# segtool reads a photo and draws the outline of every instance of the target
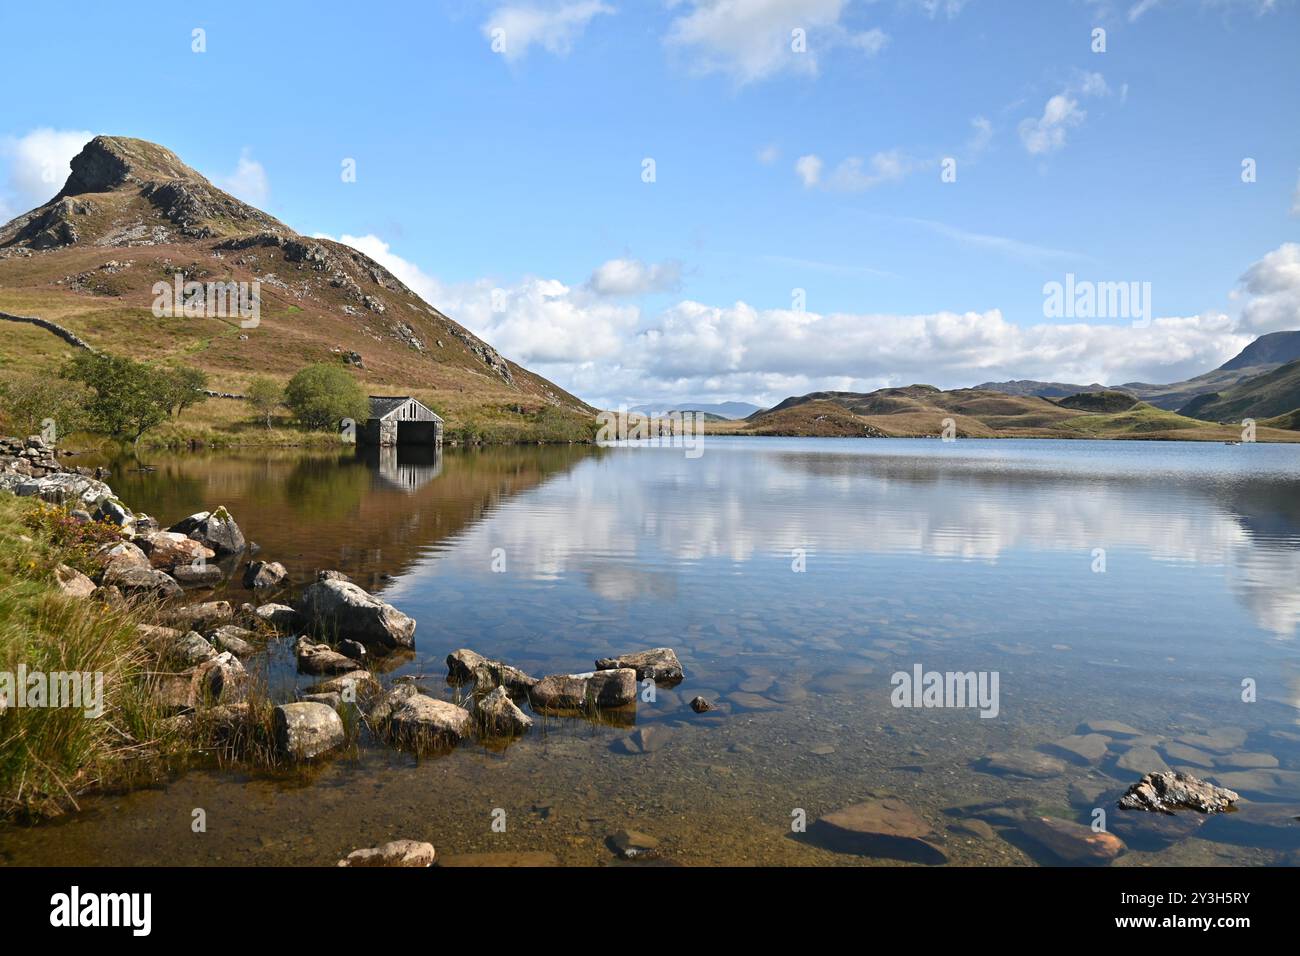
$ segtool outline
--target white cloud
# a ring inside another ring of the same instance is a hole
[[[588,287],[598,295],[613,296],[629,296],[657,292],[675,291],[681,284],[681,264],[675,261],[670,261],[659,264],[647,264],[636,259],[620,258],[606,261],[594,271],[588,282]]]
[[[1242,325],[1255,333],[1300,329],[1300,243],[1285,243],[1255,263],[1241,276],[1237,298],[1247,297],[1247,301],[1242,310]]]
[[[1245,303],[1239,318],[1218,312],[1156,318],[1145,329],[1117,322],[1012,322],[998,309],[914,314],[798,311],[757,307],[742,301],[724,307],[685,299],[653,316],[595,292],[596,277],[604,273],[612,288],[632,289],[652,266],[602,264],[585,286],[571,286],[554,279],[528,277],[502,288],[488,280],[446,285],[395,254],[378,236],[342,236],[341,241],[373,257],[432,304],[512,358],[594,404],[615,408],[620,402],[665,401],[711,396],[771,404],[788,396],[821,389],[865,390],[924,381],[941,387],[971,386],[987,380],[1026,378],[1083,383],[1174,382],[1207,371],[1239,352],[1262,331],[1300,327],[1300,244],[1290,242],[1267,254],[1243,273],[1237,295]],[[965,232],[977,244],[1012,242]],[[1054,251],[1028,247],[1027,255]]]
[[[822,160],[814,154],[801,156],[797,159],[794,167],[804,186],[810,188],[819,183],[823,166]]]
[[[920,7],[932,20],[941,12],[950,19],[956,17],[970,0],[911,0],[914,4]]]
[[[59,192],[71,172],[69,162],[95,134],[88,131],[71,131],[37,128],[21,137],[5,137],[0,140],[0,157],[7,161],[6,191],[8,195],[0,201],[0,207],[5,221],[29,209],[45,203]]]
[[[241,150],[240,157],[234,171],[228,175],[216,177],[215,184],[239,199],[256,206],[264,205],[269,196],[269,180],[262,164],[252,159],[250,149],[246,147]]]
[[[680,0],[672,5],[687,5],[690,10],[676,17],[670,25],[666,39],[667,46],[685,56],[692,70],[698,73],[721,73],[729,76],[738,84],[752,83],[784,71],[815,76],[819,71],[820,55],[835,47],[850,47],[873,57],[889,42],[886,34],[877,28],[853,33],[840,22],[849,0]],[[802,30],[807,44],[803,50],[795,50],[794,30]]]
[[[993,127],[991,121],[982,116],[975,116],[970,122],[972,129],[972,134],[965,147],[968,157],[973,158],[983,153],[991,143],[993,134]]]
[[[849,157],[839,163],[827,181],[829,188],[850,192],[863,191],[884,183],[900,181],[919,164],[896,149],[891,151],[875,153],[867,162],[858,157]]]
[[[1201,0],[1201,6],[1207,8],[1244,8],[1260,17],[1277,9],[1282,4],[1277,0]],[[1154,8],[1164,6],[1164,0],[1138,0],[1128,10],[1127,18],[1129,22],[1135,22]]]
[[[757,151],[757,158],[760,163],[764,165],[770,165],[776,162],[780,156],[780,150],[774,145],[768,145]]]
[[[1049,98],[1040,117],[1030,117],[1023,120],[1018,128],[1024,149],[1032,155],[1043,155],[1057,150],[1065,145],[1068,130],[1082,124],[1088,114],[1079,106],[1079,97],[1097,97],[1109,95],[1109,89],[1103,75],[1093,72],[1082,72],[1063,91]]]
[[[526,56],[530,48],[536,45],[556,56],[566,56],[593,18],[599,15],[612,15],[616,10],[599,0],[573,0],[575,1],[540,5],[528,4],[513,4],[499,7],[482,26],[482,34],[490,40],[501,42],[501,53],[507,61],[514,62]]]

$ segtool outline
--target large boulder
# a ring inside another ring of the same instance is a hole
[[[139,569],[146,570],[153,567],[144,551],[136,545],[127,541],[105,543],[95,551],[94,560],[106,573],[110,570]]]
[[[188,537],[212,549],[219,555],[236,554],[240,553],[246,548],[246,541],[242,532],[228,511],[222,506],[210,512],[200,512],[183,519],[172,526],[168,530]]]
[[[195,670],[195,680],[202,700],[206,703],[219,703],[226,704],[242,702],[246,699],[248,688],[248,674],[242,663],[231,652],[224,652],[201,664]]]
[[[430,867],[434,862],[437,853],[431,843],[408,840],[397,840],[372,848],[355,850],[336,864],[341,867]]]
[[[542,678],[529,689],[529,699],[533,707],[540,710],[578,710],[626,705],[635,701],[637,692],[636,672],[631,667],[579,674],[553,675]]]
[[[345,742],[346,737],[342,720],[334,709],[325,704],[313,702],[294,702],[280,705],[274,708],[273,717],[274,735],[278,752],[285,757],[302,760],[315,758],[340,746]]]
[[[359,586],[345,581],[327,579],[317,581],[305,589],[298,605],[298,611],[315,631],[335,639],[353,639],[368,645],[388,649],[413,648],[416,622],[392,606],[371,595]]]
[[[104,482],[71,472],[48,475],[15,483],[8,490],[19,496],[35,496],[54,504],[73,506],[81,505],[90,510],[97,509],[99,500],[113,497],[112,489]]]
[[[684,679],[683,669],[673,649],[664,647],[596,660],[595,666],[598,671],[625,668],[634,668],[638,680],[652,679],[658,684],[676,684]]]

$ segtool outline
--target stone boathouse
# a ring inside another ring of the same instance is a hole
[[[358,432],[359,443],[372,446],[421,445],[427,447],[440,447],[443,440],[443,419],[417,399],[410,396],[369,396],[370,417]]]

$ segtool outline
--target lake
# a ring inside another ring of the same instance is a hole
[[[1300,862],[1300,500],[1300,446],[1201,443],[708,438],[698,459],[672,448],[515,447],[433,453],[273,452],[165,455],[115,464],[111,485],[127,503],[168,523],[224,503],[265,559],[284,562],[299,587],[324,568],[339,569],[418,620],[415,655],[393,661],[383,680],[415,675],[428,693],[449,698],[444,657],[463,646],[539,675],[590,670],[596,658],[660,645],[676,648],[687,678],[619,722],[548,718],[507,748],[466,744],[443,756],[417,758],[368,739],[329,763],[289,774],[199,767],[157,787],[82,800],[83,811],[43,826],[0,828],[0,861],[11,864],[329,865],[353,849],[402,838],[432,841],[440,855],[543,850],[574,866],[614,862],[607,838],[623,827],[655,836],[662,859],[695,865],[895,865],[904,855],[848,853],[792,831],[792,824],[876,797],[895,796],[930,826],[952,865],[1032,865],[1056,861],[1004,821],[1026,811],[1089,823],[1108,798],[1163,762],[1238,789],[1242,809],[1172,838],[1138,821],[1117,864],[1248,865]],[[897,706],[895,674],[934,671],[996,675],[997,706]],[[296,675],[287,638],[255,664],[281,699],[313,681]],[[1099,721],[1121,722],[1100,757],[1074,755],[1056,743]],[[625,741],[635,728],[653,728],[647,753]],[[687,704],[698,694],[719,706],[699,716]],[[206,811],[206,833],[190,828],[197,808]],[[233,586],[220,596],[241,603],[252,596]],[[1029,759],[1034,777],[1013,770]]]

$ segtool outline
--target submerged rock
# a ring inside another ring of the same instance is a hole
[[[609,838],[608,843],[620,857],[627,860],[642,859],[652,859],[658,856],[659,839],[641,832],[623,829],[616,832]]]
[[[865,802],[836,811],[818,819],[809,830],[810,841],[833,851],[885,857],[934,864],[947,862],[947,852],[935,842],[939,839],[933,828],[899,798],[885,798]]]
[[[1106,864],[1126,850],[1123,840],[1110,833],[1094,831],[1091,827],[1067,820],[1051,817],[1029,816],[1020,823],[1021,833],[1066,863],[1077,864]]]
[[[671,740],[674,735],[670,729],[661,725],[656,724],[639,728],[625,737],[618,739],[613,745],[615,749],[624,753],[636,755],[651,753],[660,750]]]
[[[1152,747],[1138,746],[1128,750],[1120,756],[1116,762],[1116,766],[1120,769],[1137,773],[1143,773],[1153,770],[1157,772],[1168,772],[1170,769],[1161,756]]]
[[[684,679],[683,669],[673,648],[661,647],[614,657],[600,659],[595,661],[595,667],[599,671],[627,668],[634,669],[638,680],[652,679],[657,683],[674,684]]]
[[[1142,731],[1122,722],[1110,720],[1088,720],[1081,723],[1076,730],[1076,734],[1084,735],[1096,733],[1115,738],[1143,737]]]
[[[637,693],[636,672],[629,667],[581,674],[553,675],[542,678],[529,689],[529,700],[536,709],[568,710],[621,706],[635,701]]]
[[[334,579],[316,581],[304,591],[297,609],[316,632],[337,639],[354,639],[367,645],[390,649],[413,649],[416,621],[352,583]]]
[[[438,868],[520,867],[529,868],[558,866],[558,858],[552,853],[541,851],[533,851],[507,852],[486,852],[448,855],[439,859]]]
[[[1189,775],[1165,771],[1148,773],[1137,783],[1131,786],[1119,800],[1118,805],[1123,809],[1173,814],[1178,810],[1192,810],[1202,813],[1216,813],[1226,811],[1240,797],[1235,791],[1214,785]]]
[[[984,758],[985,769],[998,773],[1034,779],[1045,779],[1061,775],[1066,769],[1065,764],[1059,759],[1033,751],[1019,750],[1006,752],[994,752]]]
[[[1076,762],[1092,764],[1100,761],[1106,755],[1110,740],[1107,736],[1096,733],[1067,736],[1052,743],[1050,748]]]
[[[432,866],[436,858],[436,851],[431,843],[408,840],[397,840],[372,848],[355,850],[342,860],[338,861],[337,866],[344,867],[427,867]]]
[[[696,696],[690,702],[691,709],[696,713],[703,713],[708,712],[714,709],[713,704],[702,696]]]
[[[338,713],[328,705],[312,702],[298,702],[279,705],[273,711],[274,734],[278,752],[283,756],[295,759],[312,759],[340,746],[345,742],[345,731]]]

